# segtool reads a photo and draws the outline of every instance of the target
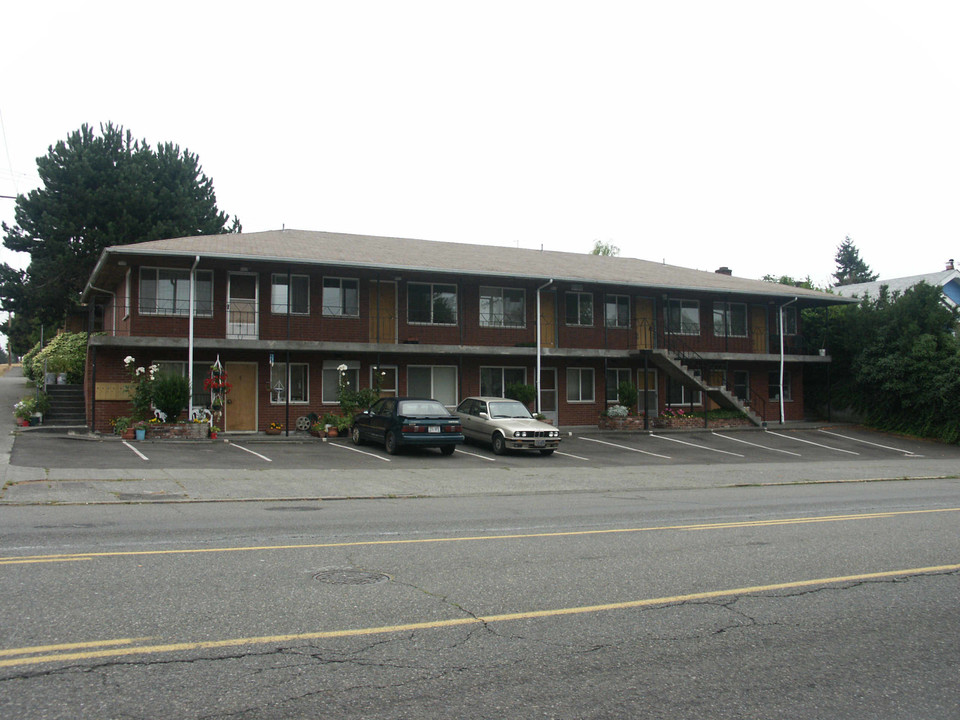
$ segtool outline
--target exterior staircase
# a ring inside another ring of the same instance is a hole
[[[54,385],[46,385],[46,392],[50,402],[50,407],[43,417],[43,425],[82,427],[86,427],[85,399],[82,385]]]
[[[709,386],[702,378],[695,375],[681,360],[665,349],[653,349],[650,356],[653,364],[673,379],[687,386],[695,388],[705,393],[708,398],[723,408],[738,410],[756,426],[762,426],[762,419],[750,408],[723,386]]]

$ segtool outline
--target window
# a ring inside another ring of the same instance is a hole
[[[190,271],[156,268],[141,268],[140,273],[139,300],[139,313],[145,315],[188,315],[190,296]],[[196,271],[195,316],[212,316],[213,300],[213,280],[212,271]]]
[[[783,321],[784,335],[796,335],[798,331],[797,311],[796,307],[790,306],[791,307],[782,308],[778,311],[783,314]],[[773,331],[774,335],[779,336],[780,330],[780,321],[776,312],[773,315],[773,321],[775,325]]]
[[[741,303],[714,302],[713,307],[714,336],[719,337],[747,337],[747,306]]]
[[[453,407],[457,405],[458,394],[457,381],[457,368],[453,366],[410,366],[408,370],[407,388],[409,396],[434,398],[446,406]]]
[[[779,371],[772,371],[768,373],[768,396],[771,402],[778,402],[780,398],[780,375]],[[792,402],[791,379],[790,372],[785,370],[783,376],[783,386],[784,402]]]
[[[327,316],[336,316],[359,317],[359,281],[355,279],[325,277],[323,281],[322,304],[322,315]]]
[[[573,403],[593,402],[595,397],[594,392],[594,368],[567,368],[567,389],[566,393],[568,402]]]
[[[667,405],[674,406],[691,405],[702,405],[702,394],[700,390],[688,387],[673,379],[667,376]],[[699,378],[701,377],[700,371],[694,370],[694,375]]]
[[[496,367],[480,367],[480,395],[487,396],[506,397],[506,389],[515,384],[525,384],[525,368]]]
[[[289,313],[309,315],[309,277],[304,275],[289,275],[290,292],[288,292],[288,276],[284,274],[273,274],[271,289],[271,311],[275,314],[287,314],[289,302]]]
[[[457,323],[457,289],[455,285],[428,284],[422,283],[408,283],[408,319],[409,323],[453,325]]]
[[[606,403],[615,404],[619,402],[618,388],[620,384],[626,382],[631,383],[631,370],[627,369],[608,369],[606,372]]]
[[[374,366],[370,367],[370,387],[375,388],[379,387],[379,395],[381,398],[386,397],[396,397],[398,394],[398,374],[396,366]]]
[[[308,403],[308,365],[304,363],[291,363],[289,381],[287,377],[287,363],[276,363],[272,366],[270,384],[271,390],[270,403],[287,403],[288,388],[290,403]]]
[[[629,309],[630,305],[629,297],[622,295],[607,295],[605,301],[605,320],[607,328],[630,328],[630,313]]]
[[[130,269],[128,269],[125,274],[123,297],[123,307],[120,313],[123,318],[128,317],[131,311],[131,288],[132,278]]]
[[[673,333],[691,335],[700,335],[699,301],[686,300],[669,300],[665,309],[667,331]]]
[[[593,326],[593,295],[589,293],[577,292],[569,292],[565,294],[565,321],[567,325],[586,326]]]
[[[523,289],[517,289],[480,286],[480,325],[484,327],[500,327],[521,328],[525,327],[525,294]]]
[[[359,362],[353,361],[346,361],[328,360],[323,363],[321,380],[322,378],[321,403],[326,404],[339,404],[339,384],[341,380],[341,373],[347,388],[354,391],[359,389]],[[346,370],[340,371],[340,366],[346,366]]]
[[[193,363],[192,390],[192,407],[209,407],[211,402],[210,391],[204,389],[204,382],[210,371],[210,363]],[[154,363],[159,367],[158,374],[174,374],[187,376],[187,363],[182,361],[158,361]]]

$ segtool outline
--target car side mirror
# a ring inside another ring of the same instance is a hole
[[[488,413],[484,411],[479,412],[479,417],[482,419],[487,420],[491,419]]]

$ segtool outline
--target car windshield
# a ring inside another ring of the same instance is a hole
[[[438,416],[448,416],[449,414],[444,405],[437,401],[425,400],[416,400],[414,401],[401,401],[398,410],[398,415],[427,417]]]
[[[504,401],[500,402],[489,402],[489,410],[491,418],[531,418],[531,414],[523,404],[517,401]]]

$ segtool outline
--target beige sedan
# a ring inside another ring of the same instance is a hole
[[[491,444],[493,451],[499,455],[508,450],[536,450],[545,455],[550,455],[560,446],[560,432],[551,425],[535,419],[524,405],[518,401],[499,397],[468,397],[461,402],[456,411],[460,419],[465,439]]]

